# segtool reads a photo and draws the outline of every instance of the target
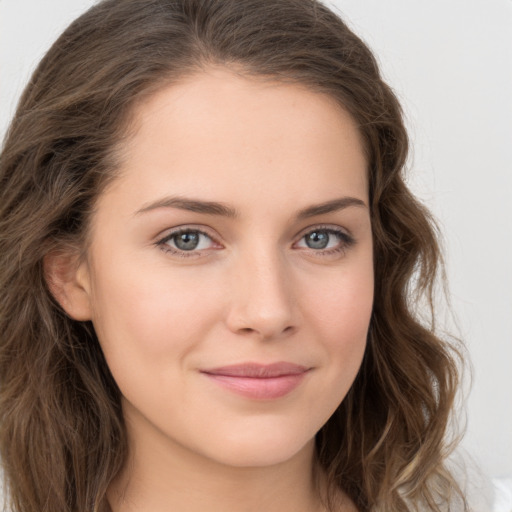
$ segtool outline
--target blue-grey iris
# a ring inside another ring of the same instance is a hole
[[[196,232],[186,232],[175,235],[174,240],[176,247],[181,250],[188,251],[193,250],[199,245],[200,234]]]
[[[316,249],[324,249],[328,245],[330,236],[328,232],[324,231],[313,231],[305,236],[305,240],[306,244],[309,248]]]

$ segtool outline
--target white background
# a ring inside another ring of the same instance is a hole
[[[468,424],[464,446],[479,462],[489,477],[512,477],[512,10],[512,0],[430,0],[426,2],[406,0],[333,0],[346,20],[377,54],[385,77],[396,91],[404,106],[413,143],[411,162],[411,187],[434,212],[444,231],[452,303],[462,336],[469,348],[474,369],[472,390],[467,403]],[[94,2],[87,0],[0,0],[0,137],[4,133],[22,88],[40,57],[68,23]]]

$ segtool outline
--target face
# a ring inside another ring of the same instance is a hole
[[[122,148],[123,159],[119,176],[99,198],[91,229],[91,243],[88,257],[81,269],[91,317],[107,361],[123,397],[123,408],[129,433],[136,443],[138,436],[156,440],[161,446],[234,466],[261,466],[283,462],[312,444],[315,435],[344,398],[358,372],[364,352],[373,299],[372,243],[365,158],[357,129],[350,116],[330,98],[295,85],[272,83],[233,74],[227,70],[213,69],[166,88],[137,108],[134,133]]]

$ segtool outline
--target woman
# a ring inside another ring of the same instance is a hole
[[[98,4],[71,25],[42,60],[22,98],[6,139],[1,160],[1,443],[6,483],[12,510],[54,511],[209,510],[322,511],[448,509],[459,489],[444,464],[448,449],[445,434],[457,386],[456,353],[415,315],[417,300],[430,299],[440,257],[431,218],[406,188],[402,174],[408,145],[398,102],[379,75],[375,60],[364,44],[329,9],[311,0],[210,0],[107,0]]]

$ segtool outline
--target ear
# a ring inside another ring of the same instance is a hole
[[[86,321],[92,319],[90,274],[86,261],[80,262],[77,254],[69,252],[59,251],[53,251],[45,256],[43,262],[44,273],[45,279],[50,291],[56,300],[68,315],[72,318],[79,321]]]

